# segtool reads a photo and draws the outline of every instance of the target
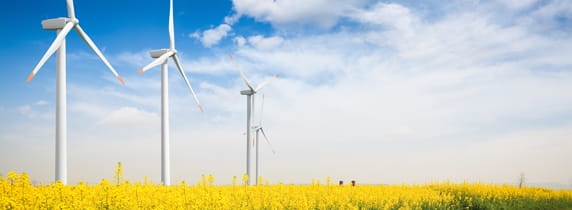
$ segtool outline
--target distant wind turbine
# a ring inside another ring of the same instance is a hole
[[[246,159],[246,173],[249,178],[248,185],[252,184],[250,181],[252,178],[251,169],[250,165],[251,161],[251,153],[250,155],[251,141],[250,143],[252,129],[251,124],[253,113],[253,109],[252,105],[254,102],[254,97],[253,97],[256,93],[258,91],[268,84],[273,80],[279,77],[279,75],[276,75],[273,77],[260,84],[255,88],[251,84],[243,73],[231,54],[229,54],[230,59],[232,60],[243,81],[247,85],[248,89],[240,91],[241,95],[247,95],[247,119],[246,146],[247,150]]]
[[[66,97],[66,38],[72,27],[87,44],[99,57],[123,85],[123,80],[103,55],[95,44],[79,25],[79,21],[75,16],[73,0],[67,0],[68,17],[63,17],[52,19],[42,21],[42,27],[46,30],[57,30],[57,36],[27,79],[29,83],[52,54],[57,51],[56,58],[56,147],[55,180],[67,185],[67,115],[66,110],[67,106]]]
[[[141,73],[160,64],[161,64],[161,73],[162,77],[161,90],[162,94],[161,101],[161,106],[162,108],[161,113],[162,117],[161,122],[162,127],[161,132],[161,181],[165,186],[171,185],[170,174],[170,154],[169,118],[168,95],[168,58],[172,58],[176,65],[199,108],[203,113],[204,110],[199,101],[185,74],[182,66],[180,60],[177,55],[177,51],[175,48],[174,32],[173,9],[173,1],[171,0],[170,1],[169,26],[170,48],[150,51],[151,58],[157,58],[152,62],[138,71],[138,73]]]
[[[262,184],[260,182],[259,184],[260,170],[260,158],[259,147],[260,143],[259,138],[259,132],[262,133],[262,134],[264,138],[271,148],[273,154],[277,154],[264,131],[264,129],[262,125],[264,101],[264,95],[262,95],[261,109],[260,114],[260,120],[258,125],[257,126],[253,126],[252,129],[254,129],[255,133],[256,161],[256,185]]]

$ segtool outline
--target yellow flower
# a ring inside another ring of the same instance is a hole
[[[267,185],[236,188],[237,176],[233,176],[233,186],[214,186],[214,175],[203,176],[196,186],[187,186],[186,181],[181,181],[180,185],[171,187],[156,184],[145,177],[143,183],[117,179],[122,176],[122,170],[115,169],[113,183],[104,178],[99,184],[91,186],[84,182],[79,182],[75,185],[64,185],[60,182],[31,186],[28,174],[11,172],[5,177],[0,176],[0,209],[469,209],[490,208],[519,209],[534,206],[540,209],[572,209],[572,191],[528,187],[520,188],[510,185],[501,185],[465,182],[456,184],[449,181],[410,185],[364,185],[354,186],[320,185],[320,180],[313,180],[313,185],[286,185],[282,183],[275,185],[269,185],[269,181],[262,179]],[[249,176],[244,175],[242,181],[245,186]],[[327,177],[326,182],[332,181]]]

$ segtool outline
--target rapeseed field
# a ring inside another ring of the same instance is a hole
[[[256,186],[246,186],[247,176],[242,177],[239,184],[236,176],[232,181],[232,185],[220,186],[214,185],[215,179],[213,175],[203,176],[201,181],[192,186],[180,181],[176,186],[163,186],[146,180],[142,182],[132,182],[123,179],[121,166],[119,165],[112,180],[105,180],[92,186],[80,181],[75,185],[64,185],[58,182],[45,185],[32,186],[28,174],[11,172],[5,176],[0,176],[0,209],[572,209],[572,191],[530,187],[519,188],[511,185],[501,185],[478,183],[453,183],[449,182],[429,183],[422,185],[406,185],[376,186],[372,185],[342,186],[331,184],[329,177],[323,185],[319,180],[310,185],[267,184]]]

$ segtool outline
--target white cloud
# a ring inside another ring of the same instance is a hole
[[[245,38],[241,36],[238,36],[233,39],[239,48],[240,47],[241,47],[245,45],[246,44],[246,40]]]
[[[203,31],[204,32],[197,31],[193,33],[189,34],[189,37],[197,39],[201,41],[202,45],[208,48],[218,44],[222,39],[229,35],[229,33],[232,29],[232,25],[236,23],[240,19],[241,15],[237,13],[233,15],[224,17],[224,24],[221,24],[215,28],[213,28]]]
[[[212,29],[210,29],[203,32],[202,31],[202,35],[197,32],[194,33],[188,36],[195,38],[198,38],[205,47],[210,47],[219,43],[221,39],[227,36],[229,31],[233,28],[228,24],[222,24],[217,27]]]
[[[41,106],[45,105],[41,103],[36,103],[33,105],[25,105],[17,107],[17,109],[20,114],[25,116],[31,119],[38,119],[36,118],[44,119],[48,119],[53,118],[53,114],[51,112],[44,110],[46,108],[41,108],[37,106]]]
[[[233,71],[233,67],[229,60],[227,55],[220,55],[211,59],[206,58],[192,59],[186,59],[182,62],[184,62],[185,70],[190,72],[217,75],[221,75]]]
[[[561,28],[570,28],[570,22],[572,19],[572,2],[564,0],[556,0],[554,1],[550,1],[547,3],[540,6],[531,13],[519,18],[523,25],[527,25],[535,29],[543,31],[554,30],[561,30]]]
[[[160,98],[160,78],[159,74],[146,74],[149,76],[141,75],[137,81],[133,80],[132,84],[127,82],[125,86],[131,88],[131,90],[116,86],[96,87],[72,84],[68,92],[70,103],[69,108],[73,110],[77,108],[79,112],[85,111],[85,114],[90,114],[90,109],[99,110],[105,112],[107,109],[102,108],[121,102],[127,102],[131,104],[135,104],[148,107],[159,107],[159,104],[155,98]],[[84,109],[79,109],[81,107],[74,107],[77,105],[81,105],[83,104],[89,105]],[[176,73],[173,70],[172,73]],[[118,107],[113,107],[114,109]]]
[[[287,27],[305,25],[314,25],[323,28],[329,28],[335,25],[343,14],[355,7],[359,7],[365,4],[366,0],[293,0],[285,1],[249,0],[233,0],[234,9],[237,13],[252,17],[259,21],[269,22],[278,27]]]
[[[90,103],[80,102],[75,102],[69,106],[69,111],[71,112],[80,113],[89,116],[89,117],[98,118],[105,115],[110,111],[102,105],[98,105]]]
[[[26,105],[18,107],[19,112],[24,115],[25,115],[29,114],[32,109],[30,105]]]
[[[340,70],[344,68],[342,62],[344,61],[341,56],[340,52],[333,50],[329,51],[316,43],[311,43],[312,41],[297,40],[300,42],[294,43],[289,43],[293,46],[283,46],[270,51],[256,48],[246,48],[242,49],[238,52],[237,60],[242,68],[250,75],[249,71],[258,71],[262,73],[266,72],[274,74],[278,73],[287,75],[291,77],[295,77],[307,79],[318,77],[325,79],[335,74],[340,73]],[[307,48],[304,46],[313,46],[316,48]]]
[[[189,33],[189,37],[193,38],[200,39],[201,36],[199,32],[200,31],[196,31],[194,32],[190,34]]]
[[[231,16],[227,16],[224,18],[224,22],[229,25],[233,25],[235,23],[240,19],[241,15],[239,14],[235,14]]]
[[[530,6],[538,1],[539,0],[499,0],[508,7],[512,9],[522,9]]]
[[[151,50],[142,50],[144,51],[134,52],[125,52],[121,53],[114,58],[118,60],[134,66],[141,67],[142,67],[148,64],[154,60],[150,57],[149,51]]]
[[[148,112],[138,108],[132,107],[122,107],[108,114],[99,121],[98,124],[116,127],[128,128],[132,128],[136,127],[141,128],[150,127],[154,127],[154,125],[159,123],[160,118],[157,114]]]
[[[258,49],[264,50],[273,48],[278,46],[284,42],[284,38],[277,36],[268,37],[266,38],[260,35],[255,35],[257,36],[252,36],[248,37],[248,42],[253,46]]]
[[[43,100],[40,100],[35,103],[37,105],[45,105],[50,104],[48,102]]]
[[[418,20],[411,13],[409,9],[399,4],[391,3],[386,3],[380,2],[370,8],[366,10],[358,9],[348,15],[349,17],[357,20],[363,23],[375,24],[391,26],[396,28],[402,32],[409,32],[413,24]]]

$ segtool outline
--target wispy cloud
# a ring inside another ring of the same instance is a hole
[[[119,61],[124,62],[130,65],[143,67],[154,60],[150,57],[149,51],[151,50],[142,50],[144,51],[134,52],[123,52],[115,56],[114,58]]]
[[[255,47],[255,48],[263,50],[267,49],[271,49],[275,47],[276,47],[284,42],[283,38],[278,36],[266,37],[259,35],[255,35],[257,36],[252,36],[248,37],[248,43]]]
[[[227,55],[223,54],[219,54],[219,56],[206,58],[207,57],[193,58],[187,58],[183,60],[185,66],[185,70],[190,72],[197,73],[212,75],[217,75],[221,76],[232,72],[232,65],[228,59]]]
[[[35,104],[38,105],[48,105],[49,103],[49,102],[42,100],[37,101]]]
[[[27,118],[34,119],[38,118],[41,119],[49,119],[54,118],[54,113],[45,109],[48,107],[42,107],[48,104],[46,101],[39,101],[31,105],[24,105],[17,107],[18,112],[22,115],[26,116]]]
[[[104,116],[98,123],[98,124],[116,127],[125,128],[144,128],[155,127],[158,123],[160,118],[157,114],[148,112],[134,107],[122,107]]]

